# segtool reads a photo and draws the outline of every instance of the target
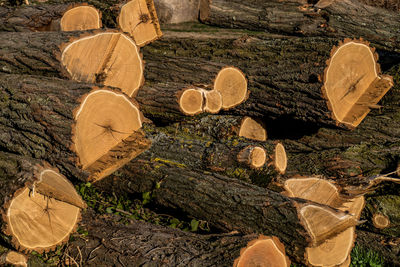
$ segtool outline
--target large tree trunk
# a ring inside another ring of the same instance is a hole
[[[234,234],[198,235],[181,231],[181,230],[158,226],[147,223],[131,220],[128,226],[115,222],[116,218],[100,217],[89,210],[83,216],[81,224],[82,229],[87,230],[89,234],[83,238],[78,238],[68,244],[66,252],[77,261],[86,266],[104,265],[111,266],[140,266],[144,265],[155,266],[232,266],[234,259],[238,257],[241,249],[246,247],[247,243],[253,239],[258,237],[254,234],[250,235]]]
[[[335,125],[321,91],[322,85],[321,78],[324,74],[325,62],[330,56],[330,52],[333,46],[337,45],[338,39],[313,37],[289,37],[264,34],[249,36],[224,30],[208,33],[193,33],[186,27],[183,32],[164,31],[165,35],[162,39],[143,49],[144,57],[147,63],[145,72],[146,84],[138,93],[137,98],[145,115],[152,119],[167,122],[173,120],[181,120],[182,116],[177,106],[176,93],[191,84],[212,84],[219,70],[224,66],[234,65],[243,71],[249,81],[248,86],[250,93],[249,99],[238,107],[232,109],[226,112],[232,114],[274,119],[279,118],[284,118],[319,124]],[[384,70],[393,64],[382,54],[380,62],[384,63]]]
[[[342,38],[351,37],[362,37],[370,41],[384,44],[398,51],[400,47],[399,42],[398,28],[400,17],[400,13],[386,10],[365,5],[356,0],[334,1],[326,1],[315,5],[311,5],[306,1],[272,1],[252,0],[240,1],[214,0],[212,1],[204,0],[202,5],[200,18],[206,23],[213,25],[229,28],[235,28],[286,34],[291,35],[322,36],[330,36]]]

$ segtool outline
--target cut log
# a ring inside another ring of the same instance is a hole
[[[241,136],[250,139],[261,141],[266,141],[267,139],[267,133],[264,126],[259,122],[249,117],[245,117],[242,122],[242,123],[240,127],[239,136]]]
[[[179,106],[183,114],[188,115],[195,115],[199,114],[203,112],[204,98],[201,89],[197,88],[188,88],[178,93],[178,100]]]
[[[118,192],[139,193],[153,190],[155,183],[159,188],[154,190],[154,203],[158,205],[179,210],[197,219],[205,220],[213,227],[226,231],[236,230],[245,233],[259,233],[277,236],[285,245],[288,255],[296,261],[304,261],[305,247],[321,243],[326,239],[339,233],[356,224],[358,220],[353,220],[353,215],[312,202],[287,198],[277,193],[217,174],[200,173],[170,162],[151,160],[146,152],[123,167],[116,173],[95,184],[104,190],[111,190]],[[329,219],[329,224],[321,225],[320,217]],[[318,209],[318,216],[314,216],[308,211]]]
[[[272,33],[281,33],[291,35],[322,36],[332,36],[342,38],[348,38],[352,37],[357,38],[362,37],[371,41],[384,42],[398,50],[400,48],[399,43],[399,36],[397,32],[400,19],[400,13],[367,6],[355,0],[331,1],[314,1],[315,5],[311,4],[306,1],[283,1],[276,0],[272,1],[246,0],[247,1],[235,0],[231,1],[225,0],[212,0],[214,1],[203,0],[200,10],[200,19],[205,23],[222,27],[244,29],[258,31],[264,31]]]
[[[280,242],[278,238],[274,237],[268,237],[261,235],[255,240],[250,241],[246,248],[242,249],[240,257],[236,259],[233,266],[236,267],[259,266],[284,267],[290,267],[290,261],[286,255],[284,245]]]
[[[242,71],[237,68],[233,67],[225,67],[220,70],[215,79],[214,84],[214,90],[220,92],[222,99],[222,109],[229,109],[234,107],[240,104],[245,101],[248,97],[247,85],[247,81],[245,75]]]
[[[360,197],[353,199],[347,199],[341,196],[335,185],[326,180],[316,177],[307,178],[290,179],[285,182],[284,187],[288,196],[302,198],[310,200],[346,211],[348,211],[359,219],[362,210],[364,206],[364,197]],[[353,247],[355,238],[355,227],[352,227],[334,237],[327,240],[322,244],[317,246],[306,248],[306,257],[309,264],[313,266],[335,266],[345,264]]]
[[[120,13],[117,19],[120,29],[124,32],[128,33],[133,39],[138,46],[141,47],[161,37],[162,35],[156,11],[153,0],[132,0],[122,6],[120,10]]]
[[[177,88],[184,88],[191,84],[209,84],[218,71],[225,65],[233,65],[245,72],[249,82],[248,86],[251,96],[247,101],[237,107],[225,112],[231,114],[269,119],[288,118],[304,122],[326,125],[336,125],[332,117],[320,90],[324,83],[317,78],[324,75],[325,62],[330,56],[330,51],[337,41],[327,38],[302,38],[260,34],[253,37],[221,30],[213,33],[170,32],[166,31],[163,39],[154,42],[151,47],[144,47],[143,51],[147,64],[145,76],[149,83],[138,94],[137,99],[143,108],[144,115],[155,120],[181,120],[182,118],[176,115],[176,111],[171,109],[169,103],[162,107],[154,103],[154,97],[160,97],[170,94],[166,88],[172,85]],[[182,49],[182,47],[192,47],[197,49]]]
[[[331,52],[331,58],[327,63],[328,67],[325,70],[323,92],[328,101],[328,105],[332,112],[333,117],[338,123],[342,123],[351,128],[357,127],[369,112],[373,106],[377,104],[381,99],[393,85],[392,76],[380,75],[380,67],[377,63],[378,56],[373,49],[369,48],[369,43],[362,40],[355,40],[345,39],[343,43],[339,43],[339,47],[334,47]],[[343,66],[346,66],[344,70]]]
[[[221,110],[222,106],[222,96],[220,92],[216,90],[203,90],[203,93],[205,101],[203,109],[204,109],[204,112],[209,112],[207,113],[215,114],[219,112]]]
[[[150,146],[150,142],[145,138],[143,132],[137,131],[143,119],[136,105],[122,93],[105,88],[96,88],[91,85],[51,78],[10,75],[2,74],[0,79],[1,101],[0,146],[3,150],[45,160],[54,166],[58,167],[63,174],[93,181],[100,179],[109,173],[117,169]]]
[[[373,219],[373,224],[376,228],[383,229],[389,226],[390,225],[390,221],[388,217],[384,215],[380,214],[374,214]]]
[[[191,0],[187,1],[175,0],[154,0],[154,3],[157,13],[159,19],[161,24],[173,23],[192,22],[198,21],[199,11],[199,4],[200,0]]]
[[[2,180],[1,187],[3,192],[0,197],[2,220],[2,229],[7,237],[7,241],[19,250],[30,251],[48,251],[65,242],[69,239],[70,234],[74,232],[80,217],[80,210],[85,207],[85,204],[75,190],[73,185],[63,176],[56,170],[46,165],[48,164],[37,165],[38,161],[27,157],[23,157],[1,152],[0,156],[2,160],[0,166],[0,172],[2,175]]]
[[[246,243],[257,237],[254,235],[244,235],[237,233],[205,235],[201,235],[170,228],[133,220],[127,225],[121,223],[117,223],[118,218],[95,215],[92,211],[84,213],[81,224],[81,228],[87,231],[88,235],[83,238],[76,238],[67,245],[66,252],[77,262],[81,262],[85,266],[94,265],[105,266],[136,266],[140,265],[159,266],[177,266],[181,267],[192,266],[220,266],[227,267],[232,266],[235,258],[239,256],[240,250]],[[68,258],[72,265],[73,261]]]
[[[62,33],[64,32],[32,33],[1,33],[1,45],[3,49],[0,52],[0,67],[3,72],[17,74],[31,74],[49,76],[54,76],[62,78],[72,78],[81,82],[98,83],[119,88],[128,95],[133,95],[143,83],[143,63],[137,47],[131,39],[121,33],[111,32],[103,32],[95,34],[83,34],[79,32]]]
[[[286,170],[287,166],[287,157],[285,148],[282,143],[277,143],[275,147],[273,162],[277,171],[281,174],[284,174]]]
[[[26,5],[15,8],[0,7],[0,31],[68,31],[83,30],[98,29],[102,27],[101,18],[101,13],[95,7],[85,4],[57,4],[55,5],[45,4],[39,5]]]
[[[11,264],[13,266],[18,266],[27,267],[28,265],[28,260],[26,255],[10,250],[7,250],[7,251],[1,254],[0,255],[0,264],[3,265]]]
[[[255,147],[249,146],[239,152],[238,157],[238,161],[247,165],[251,167],[252,168],[259,168],[265,165],[267,158],[266,152],[263,148],[259,147]]]

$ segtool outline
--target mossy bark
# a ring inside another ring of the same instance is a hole
[[[228,234],[200,235],[181,231],[181,230],[158,226],[143,222],[133,220],[127,225],[115,222],[118,218],[110,217],[99,217],[91,211],[87,211],[83,216],[81,223],[81,228],[87,231],[88,235],[83,238],[77,238],[73,241],[69,243],[66,249],[67,253],[85,266],[93,266],[97,265],[104,266],[205,266],[232,266],[234,259],[238,257],[240,253],[240,249],[246,247],[247,243],[253,239],[257,238],[257,235]]]
[[[52,78],[1,74],[0,77],[0,149],[9,152],[29,157],[47,161],[53,166],[59,168],[61,173],[70,178],[75,177],[80,177],[84,180],[88,174],[77,167],[77,156],[72,149],[72,127],[74,123],[73,110],[80,106],[80,99],[86,94],[93,90],[93,86],[86,84]]]
[[[214,1],[204,0],[203,7],[201,10],[200,18],[205,23],[221,27],[245,29],[255,31],[262,31],[297,36],[301,35],[306,36],[328,36],[341,38],[362,37],[372,42],[376,42],[388,47],[400,51],[398,28],[400,19],[400,12],[394,12],[379,8],[368,6],[356,0],[330,1],[325,1],[326,5],[320,4],[313,5],[308,1],[283,1],[275,0],[271,1],[255,0],[247,0],[243,1],[239,0],[212,0]]]

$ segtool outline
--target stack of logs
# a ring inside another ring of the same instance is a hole
[[[381,5],[369,6],[369,1],[346,0],[336,1],[322,0],[314,4],[309,1],[209,0],[186,1],[158,0],[104,1],[90,0],[85,3],[65,0],[27,1],[16,6],[7,1],[0,1],[0,147],[0,195],[2,239],[9,247],[0,257],[0,262],[26,266],[29,251],[46,252],[66,243],[79,225],[90,233],[86,238],[67,243],[68,264],[119,266],[144,265],[171,266],[290,266],[290,262],[319,266],[350,266],[350,254],[355,241],[380,252],[389,264],[399,264],[400,219],[398,187],[386,184],[398,180],[382,174],[397,174],[400,142],[398,80],[400,76],[400,14],[395,2],[389,0]],[[135,221],[126,226],[115,222],[112,217],[102,217],[87,208],[72,183],[89,181],[100,190],[117,194],[134,194],[152,191],[154,204],[169,211],[207,222],[216,234],[201,235]]]

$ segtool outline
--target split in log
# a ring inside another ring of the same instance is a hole
[[[11,264],[12,266],[16,266],[27,267],[28,265],[28,260],[26,256],[20,253],[13,251],[8,251],[4,253],[1,255],[0,253],[0,265],[5,266],[3,265]]]
[[[95,7],[85,4],[57,4],[53,5],[49,4],[43,4],[39,5],[26,5],[15,8],[10,8],[0,7],[0,31],[68,31],[83,30],[98,29],[102,27],[101,18],[101,13]]]
[[[99,88],[85,84],[52,78],[10,75],[2,74],[0,80],[1,96],[1,117],[3,118],[0,122],[0,146],[3,150],[35,158],[42,159],[59,168],[61,172],[69,177],[74,176],[85,180],[96,181],[114,171],[137,155],[149,148],[150,142],[139,129],[144,118],[130,98],[120,92],[106,88]]]
[[[222,109],[229,109],[234,107],[240,104],[245,101],[248,97],[247,85],[247,81],[245,76],[243,72],[237,68],[233,67],[225,67],[220,70],[214,82],[214,90],[220,92],[222,99]]]
[[[315,177],[309,178],[296,178],[285,181],[284,187],[286,191],[285,193],[292,197],[297,197],[313,201],[347,211],[359,218],[364,205],[364,197],[360,197],[353,199],[346,199],[340,196],[337,188],[331,182]],[[335,266],[344,264],[349,257],[351,251],[354,244],[355,236],[355,228],[351,227],[334,237],[327,240],[320,245],[312,247],[306,248],[306,256],[308,263],[314,266]]]
[[[181,26],[181,32],[164,31],[164,37],[149,46],[144,47],[143,52],[147,62],[145,75],[148,82],[139,92],[137,99],[143,109],[144,114],[151,119],[158,120],[178,121],[182,119],[166,100],[163,107],[152,99],[167,96],[172,85],[176,88],[185,88],[191,84],[208,84],[222,67],[226,65],[234,65],[244,71],[249,81],[248,88],[252,96],[240,106],[225,112],[231,114],[271,120],[290,118],[299,122],[321,125],[336,125],[321,93],[323,82],[317,78],[324,75],[325,63],[329,58],[332,47],[337,44],[337,40],[329,38],[301,37],[287,37],[268,34],[264,35],[245,36],[239,33],[234,33],[224,30],[218,30],[214,33],[198,33],[194,34],[185,26]],[[253,59],[249,65],[249,58]]]
[[[249,117],[245,117],[242,122],[241,126],[240,127],[239,136],[243,136],[243,137],[255,140],[262,141],[266,141],[267,139],[267,133],[264,126],[259,122]]]
[[[37,165],[37,161],[27,157],[22,157],[2,152],[0,156],[2,159],[0,170],[3,178],[1,186],[4,192],[1,197],[2,217],[2,228],[9,242],[19,250],[39,252],[53,250],[56,246],[65,242],[69,239],[70,234],[74,232],[80,217],[81,208],[85,208],[85,204],[75,190],[73,185],[63,176],[56,170],[49,167],[45,164],[41,165]]]
[[[380,214],[374,214],[373,219],[372,217],[373,223],[373,224],[376,228],[383,229],[389,226],[390,225],[390,221],[388,217],[384,215]]]
[[[172,266],[183,267],[194,266],[215,267],[213,266],[231,267],[235,258],[239,256],[240,251],[247,243],[256,238],[256,234],[246,235],[235,233],[201,235],[139,221],[133,220],[127,225],[117,222],[119,218],[95,215],[93,211],[89,210],[83,214],[80,227],[89,233],[83,238],[76,238],[68,244],[65,251],[70,256],[69,261],[73,265],[71,258],[85,266],[93,265],[102,266]]]
[[[257,239],[252,241],[248,243],[247,247],[242,249],[240,257],[236,259],[233,266],[236,267],[264,266],[279,267],[290,267],[290,261],[286,254],[284,245],[280,242],[278,238],[274,237],[269,237],[261,235]]]
[[[133,39],[138,46],[141,47],[161,37],[162,35],[155,7],[154,6],[153,0],[132,0],[121,7],[120,14],[117,20],[120,28],[122,31],[128,33]]]
[[[133,41],[125,35],[119,33],[105,32],[87,36],[71,42],[63,49],[61,60],[63,64],[73,79],[78,81],[103,84],[107,86],[118,87],[125,93],[130,96],[134,95],[144,82],[143,71],[143,62],[139,50]]]
[[[238,161],[247,165],[251,167],[252,168],[259,168],[265,165],[266,161],[267,161],[266,152],[263,148],[259,147],[255,147],[249,146],[239,152],[238,157]]]
[[[339,38],[357,38],[361,36],[371,41],[376,41],[393,47],[399,50],[399,36],[397,31],[400,19],[400,13],[372,7],[366,5],[356,0],[326,1],[314,1],[315,5],[311,4],[307,1],[291,1],[293,2],[274,0],[270,1],[248,0],[215,0],[211,1],[207,0],[202,0],[200,11],[200,20],[205,23],[221,27],[228,28],[244,29],[256,31],[263,31],[271,33],[277,33],[289,35],[318,36],[329,36]]]
[[[378,56],[373,48],[369,47],[369,43],[362,40],[357,40],[345,39],[338,47],[334,47],[331,52],[331,57],[327,63],[327,67],[325,70],[323,92],[328,102],[328,106],[332,111],[333,118],[338,122],[338,124],[342,123],[351,128],[357,127],[369,112],[380,100],[394,84],[391,76],[380,74],[380,67],[377,63]]]
[[[198,20],[199,12],[199,4],[200,0],[183,1],[179,0],[154,0],[154,3],[160,23],[163,24],[189,22],[194,22]]]

